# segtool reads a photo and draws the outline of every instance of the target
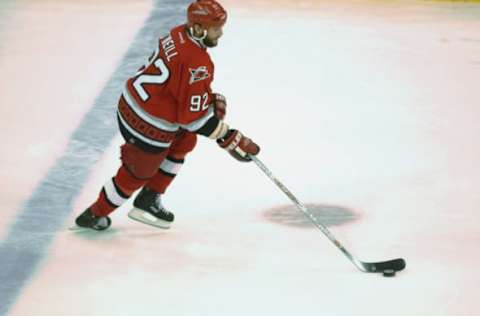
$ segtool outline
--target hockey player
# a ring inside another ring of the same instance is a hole
[[[110,227],[111,219],[107,216],[125,202],[136,190],[141,189],[133,203],[133,208],[129,213],[129,217],[144,223],[167,229],[174,220],[174,215],[165,209],[161,201],[161,197],[178,173],[187,154],[195,148],[198,134],[217,141],[220,147],[226,149],[232,156],[241,161],[250,161],[249,155],[257,155],[260,149],[258,145],[237,130],[231,128],[223,121],[226,111],[226,100],[223,95],[212,92],[210,85],[214,78],[214,66],[206,49],[217,45],[228,14],[216,0],[200,0],[190,4],[187,10],[188,23],[173,28],[168,35],[160,39],[157,48],[148,61],[132,78],[128,79],[119,101],[117,115],[120,131],[126,143],[121,146],[121,166],[114,177],[104,185],[96,201],[75,219],[76,225],[101,231]]]

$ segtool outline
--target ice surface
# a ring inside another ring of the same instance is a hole
[[[120,139],[115,129],[114,108],[121,82],[146,57],[161,29],[183,17],[182,1],[159,1],[153,5],[134,1],[38,2],[31,0],[0,4],[0,68],[3,78],[0,88],[0,117],[4,139],[0,165],[2,216],[0,222],[0,315],[247,315],[383,315],[470,315],[477,305],[480,230],[477,212],[480,151],[477,138],[480,133],[480,89],[480,5],[468,3],[441,3],[417,1],[301,1],[297,7],[285,0],[272,7],[271,1],[226,1],[230,18],[219,47],[211,51],[216,67],[214,88],[228,96],[228,121],[262,145],[261,159],[302,202],[320,206],[316,214],[330,225],[333,213],[343,216],[344,224],[329,227],[338,239],[361,260],[374,261],[403,256],[408,267],[394,278],[359,273],[317,229],[302,222],[281,192],[252,164],[240,164],[203,138],[163,200],[177,216],[173,228],[165,232],[127,219],[129,203],[113,214],[113,229],[103,233],[73,233],[66,230],[75,216],[93,201],[105,180],[117,170]]]

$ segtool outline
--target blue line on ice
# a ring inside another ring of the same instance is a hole
[[[117,132],[115,114],[116,105],[125,79],[135,72],[152,50],[157,39],[171,27],[183,21],[186,7],[189,1],[163,0],[156,1],[149,17],[137,35],[122,61],[94,103],[92,108],[72,135],[63,156],[59,158],[43,179],[18,211],[18,216],[10,228],[6,237],[0,244],[0,257],[2,269],[0,269],[0,315],[6,315],[26,284],[34,274],[41,260],[45,257],[57,231],[63,227],[72,210],[72,206],[94,165],[99,159]]]

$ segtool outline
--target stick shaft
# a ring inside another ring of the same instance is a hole
[[[345,256],[357,266],[359,264],[358,260],[353,257],[350,253],[333,235],[324,225],[319,222],[316,218],[307,208],[303,203],[299,201],[287,187],[281,183],[265,165],[255,156],[251,155],[250,157],[255,163],[288,197],[302,213],[304,213],[315,226],[338,248],[340,249]]]

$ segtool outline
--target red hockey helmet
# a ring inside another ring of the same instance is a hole
[[[215,0],[198,0],[192,3],[188,8],[187,12],[188,20],[188,26],[192,28],[194,24],[198,24],[206,28],[213,26],[217,27],[225,24],[227,17],[227,13],[223,7]]]

